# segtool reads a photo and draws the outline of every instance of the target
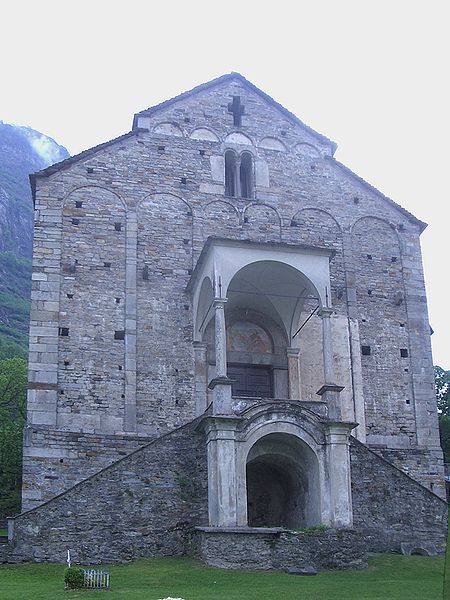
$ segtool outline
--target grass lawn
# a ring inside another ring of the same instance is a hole
[[[7,529],[0,528],[0,536],[7,536]]]
[[[445,562],[444,572],[445,576],[444,593],[443,600],[450,600],[450,509],[448,515],[448,527],[447,548]]]
[[[374,555],[369,562],[369,568],[364,570],[325,572],[313,577],[297,576],[279,572],[253,572],[229,571],[206,567],[201,563],[189,558],[171,558],[143,559],[127,565],[111,566],[111,590],[107,592],[76,590],[65,591],[63,587],[64,565],[27,564],[23,565],[0,565],[0,599],[5,600],[70,600],[77,598],[88,600],[106,594],[109,600],[155,600],[168,597],[180,597],[188,600],[331,600],[442,600],[444,557],[432,557],[392,555]]]

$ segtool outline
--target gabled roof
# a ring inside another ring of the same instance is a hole
[[[294,124],[299,125],[320,141],[331,146],[333,154],[337,148],[337,144],[325,136],[319,133],[304,123],[299,118],[277,102],[271,97],[249,81],[239,73],[233,72],[216,78],[210,81],[199,85],[189,90],[159,104],[136,113],[133,120],[133,131],[137,126],[137,121],[139,116],[149,116],[169,107],[175,103],[210,89],[229,82],[237,81],[250,91],[256,94],[273,106]]]
[[[237,81],[251,91],[259,96],[274,107],[288,119],[295,124],[301,126],[320,141],[331,146],[333,155],[337,147],[337,144],[308,126],[292,113],[237,72],[231,72],[204,83],[159,104],[136,113],[133,120],[133,127],[131,131],[123,135],[93,147],[38,172],[29,175],[33,200],[35,203],[36,179],[49,176],[61,170],[69,167],[80,160],[87,158],[106,148],[136,135],[147,130],[137,127],[137,120],[139,116],[150,116],[174,104],[179,101],[228,82]],[[342,170],[391,205],[411,221],[418,225],[421,233],[428,225],[422,221],[356,174],[350,169],[332,157],[324,156]]]
[[[47,177],[59,171],[69,167],[73,164],[79,161],[89,157],[95,154],[99,151],[115,144],[116,143],[137,135],[140,131],[148,131],[137,128],[129,132],[118,137],[88,149],[52,165],[35,173],[29,174],[30,185],[32,192],[33,203],[35,202],[36,182],[36,178]]]
[[[373,186],[364,179],[358,175],[348,167],[334,158],[329,156],[324,156],[324,159],[330,161],[347,174],[367,188],[378,195],[382,199],[395,208],[411,221],[418,225],[421,233],[425,230],[428,224],[420,220],[407,210]]]

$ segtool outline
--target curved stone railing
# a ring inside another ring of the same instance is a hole
[[[303,401],[298,399],[276,398],[257,397],[237,396],[233,396],[232,401],[232,409],[235,414],[240,414],[250,407],[261,404],[272,403],[281,403],[292,402],[315,413],[320,416],[326,416],[327,412],[327,406],[326,402],[320,400],[318,401]]]

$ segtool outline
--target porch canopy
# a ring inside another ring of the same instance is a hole
[[[296,346],[295,334],[298,328],[300,315],[306,301],[314,300],[319,308],[330,307],[330,286],[329,263],[335,251],[326,248],[270,242],[262,243],[245,240],[234,240],[210,237],[206,242],[187,287],[187,291],[192,294],[194,319],[194,341],[202,341],[204,333],[209,322],[215,315],[214,306],[218,302],[227,303],[227,311],[244,306],[266,315],[272,319],[283,329],[289,345]]]

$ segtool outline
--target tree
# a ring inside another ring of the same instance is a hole
[[[437,401],[441,446],[444,453],[444,459],[446,463],[450,463],[450,370],[445,370],[438,366],[434,366],[436,397]]]
[[[0,360],[0,518],[4,518],[20,511],[21,474],[22,468],[22,436],[23,428],[26,418],[26,397],[27,373],[25,360],[17,357],[10,359]]]
[[[439,366],[435,366],[434,369],[435,382],[436,394],[438,409],[438,413],[445,415],[450,416],[450,370],[446,371]]]

